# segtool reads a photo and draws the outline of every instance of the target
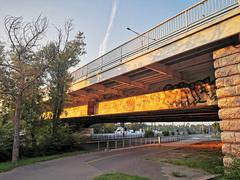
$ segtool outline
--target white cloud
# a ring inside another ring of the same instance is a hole
[[[119,4],[119,0],[112,0],[112,4],[111,13],[109,21],[105,35],[101,44],[100,43],[99,52],[99,56],[104,55],[102,54],[106,53],[106,51],[110,35],[112,31],[113,24],[115,19]]]

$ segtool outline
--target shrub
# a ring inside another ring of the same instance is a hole
[[[58,130],[56,136],[52,136],[52,131],[51,122],[42,121],[35,124],[35,128],[24,128],[24,133],[21,137],[20,152],[20,158],[27,157],[32,157],[50,155],[68,152],[82,150],[81,145],[82,140],[81,135],[77,132],[73,133],[71,127],[64,125],[59,125]],[[13,128],[13,123],[9,122],[8,124],[7,122],[3,123],[0,118],[0,162],[7,161],[11,159],[13,136],[14,129]]]
[[[162,132],[163,136],[169,136],[170,135],[169,131],[164,131]]]
[[[151,130],[146,130],[144,136],[147,137],[154,137],[154,132]]]
[[[13,128],[13,124],[14,123],[10,122],[3,123],[1,119],[0,120],[0,162],[2,161],[6,161],[10,159],[11,157],[12,148],[13,138],[13,134],[14,130]]]
[[[28,146],[21,147],[21,156],[24,157],[31,157],[49,155],[57,154],[61,153],[74,151],[77,150],[81,150],[80,143],[80,137],[76,134],[78,133],[72,133],[72,132],[69,126],[61,125],[59,125],[58,130],[56,136],[52,136],[51,131],[51,124],[49,123],[43,123],[39,129],[39,131],[35,132],[36,140],[36,146],[31,146],[31,144],[26,145]]]

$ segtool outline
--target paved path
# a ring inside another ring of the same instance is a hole
[[[146,160],[146,157],[150,156],[154,156],[156,154],[163,154],[164,157],[164,152],[173,150],[177,147],[150,146],[146,146],[139,148],[135,148],[122,150],[118,150],[106,152],[102,152],[88,153],[70,157],[54,160],[39,163],[27,166],[17,168],[11,171],[4,173],[0,173],[0,180],[90,180],[94,177],[104,173],[115,172],[123,172],[129,174],[149,177],[150,179],[157,180],[162,180],[169,179],[165,173],[163,172],[163,168],[161,164],[157,164],[151,161]],[[193,141],[185,141],[185,142],[190,143]]]

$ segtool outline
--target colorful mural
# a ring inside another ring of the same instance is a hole
[[[73,107],[69,108],[65,108],[63,113],[61,114],[60,118],[67,118],[76,117],[87,116],[88,108],[88,106],[87,105],[83,105],[81,106]]]
[[[97,114],[101,115],[104,114],[111,114],[132,112],[145,111],[175,108],[182,108],[198,106],[203,105],[212,105],[217,104],[215,82],[211,82],[209,77],[205,79],[190,83],[181,82],[181,83],[174,85],[169,84],[165,86],[164,91],[148,94],[115,100],[103,102],[98,103],[98,110]]]
[[[63,112],[60,117],[61,118],[65,118],[78,117],[87,116],[88,107],[87,105],[84,105],[80,106],[68,108],[65,108]],[[46,112],[48,113],[44,113],[43,116],[44,119],[52,119],[52,113],[50,112]]]

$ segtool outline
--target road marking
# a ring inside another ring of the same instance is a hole
[[[128,151],[122,151],[124,152],[112,155],[105,157],[95,159],[88,161],[85,162],[88,164],[89,164],[100,161],[104,160],[109,159],[123,155],[134,153],[134,151],[126,152]],[[164,144],[160,144],[160,146],[167,147],[169,147],[169,149],[158,152],[156,153],[164,153],[170,150],[173,150],[179,147],[181,147],[181,143],[180,143],[176,146],[172,146],[168,143]],[[147,149],[149,147],[155,147],[153,146],[142,146],[144,147],[139,147],[139,149],[137,148],[139,150],[141,150],[137,152],[147,151],[146,154],[147,156],[148,151],[152,151]],[[183,144],[183,147],[188,144],[192,144],[195,142],[193,142],[189,143]],[[122,149],[125,150],[130,150],[128,149]],[[175,145],[175,142],[171,142],[174,143]],[[180,140],[179,142],[181,142]],[[131,147],[130,149],[132,149]]]
[[[88,161],[85,162],[89,164],[90,164],[95,162],[107,159],[109,159],[125,154],[123,153],[118,153],[120,154],[116,154],[109,156],[105,157],[92,160]]]
[[[107,159],[109,159],[123,155],[127,155],[133,153],[135,153],[135,151],[128,151],[126,150],[136,149],[134,148],[128,148],[120,150],[123,152],[116,154],[105,157],[94,159],[95,160],[86,161],[86,163],[89,163],[87,164],[91,163]],[[141,151],[137,151],[139,152],[145,151],[148,149],[143,147],[145,146],[141,147],[136,148],[138,147],[135,148]]]

